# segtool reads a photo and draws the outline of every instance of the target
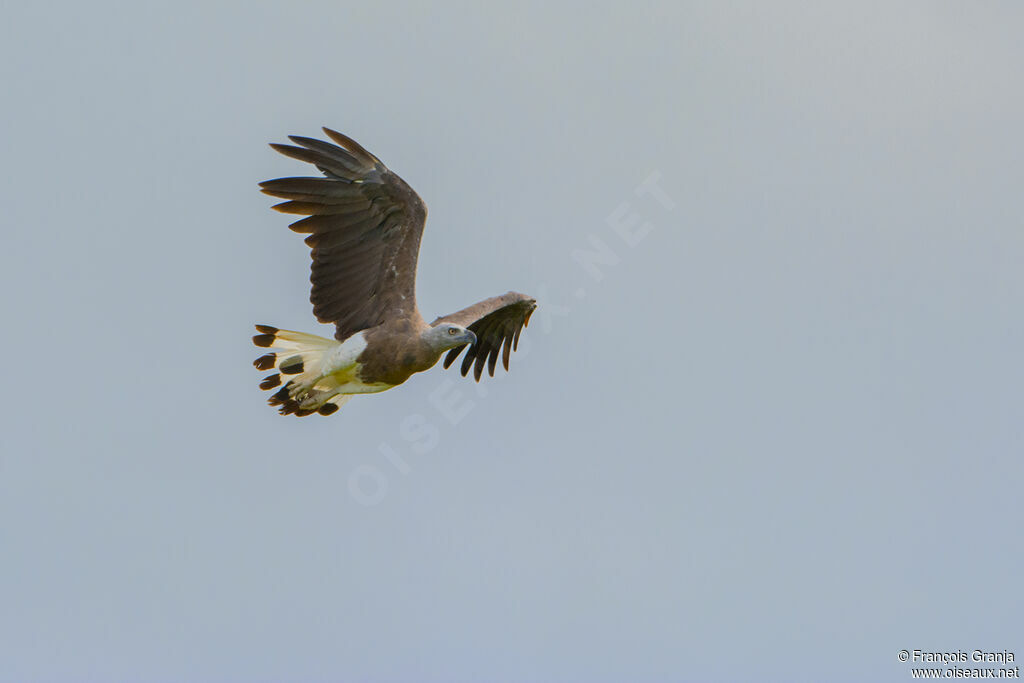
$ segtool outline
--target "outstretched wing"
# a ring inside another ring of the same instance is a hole
[[[324,131],[337,145],[305,137],[288,136],[298,146],[271,144],[274,149],[287,156],[313,164],[326,176],[283,178],[260,183],[263,193],[289,200],[272,207],[281,212],[309,216],[289,225],[294,232],[310,234],[304,241],[312,247],[311,300],[318,321],[336,323],[336,339],[343,340],[358,331],[378,325],[391,316],[399,317],[415,312],[415,276],[419,247],[426,216],[426,206],[417,194],[400,178],[356,142],[325,127]]]
[[[474,372],[474,378],[479,381],[486,361],[489,374],[493,376],[499,351],[502,352],[503,367],[508,371],[510,350],[516,350],[521,331],[528,323],[530,317],[536,306],[536,299],[513,291],[504,295],[487,299],[460,311],[436,319],[431,326],[446,322],[468,327],[478,338],[468,349],[461,365],[461,374],[465,377],[472,365]],[[449,367],[468,345],[463,345],[449,351],[443,362],[444,369]]]

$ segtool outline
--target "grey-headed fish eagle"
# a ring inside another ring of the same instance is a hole
[[[260,370],[275,370],[259,384],[264,391],[280,387],[267,401],[285,415],[330,415],[355,394],[382,392],[405,382],[412,374],[432,368],[446,351],[444,367],[448,368],[465,349],[460,372],[465,377],[471,368],[478,382],[485,365],[492,376],[500,352],[503,366],[508,370],[510,351],[517,348],[520,334],[537,305],[535,299],[515,291],[487,299],[427,324],[416,306],[415,283],[418,253],[427,213],[425,203],[402,179],[351,138],[327,128],[322,129],[335,144],[299,136],[288,136],[295,145],[272,144],[273,149],[287,156],[315,165],[325,177],[289,177],[260,183],[263,193],[287,200],[272,207],[281,212],[308,216],[289,225],[293,231],[308,235],[304,241],[312,248],[311,301],[317,320],[337,326],[333,339],[258,324],[254,344],[271,350],[253,363]]]

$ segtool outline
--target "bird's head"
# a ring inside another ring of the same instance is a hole
[[[476,342],[476,335],[471,331],[459,325],[448,323],[442,323],[425,331],[424,337],[433,349],[437,351],[443,351],[467,344],[472,344]]]

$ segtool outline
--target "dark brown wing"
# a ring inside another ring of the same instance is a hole
[[[337,145],[309,138],[289,136],[290,140],[300,146],[272,144],[273,148],[284,155],[314,164],[326,177],[281,178],[260,183],[263,193],[289,200],[273,207],[280,212],[310,216],[291,224],[292,231],[310,234],[304,241],[312,247],[311,300],[318,321],[336,323],[336,339],[343,340],[355,332],[381,324],[386,318],[418,315],[415,300],[415,278],[419,247],[426,216],[426,205],[407,184],[357,143],[340,133],[324,128],[325,132]]]
[[[455,313],[436,319],[431,326],[446,322],[468,327],[478,338],[468,349],[461,365],[461,374],[465,377],[472,365],[474,372],[474,378],[479,381],[486,361],[489,374],[493,376],[499,351],[502,351],[502,364],[508,371],[510,351],[517,349],[520,333],[527,324],[537,302],[531,297],[513,291],[504,295],[487,299]],[[450,350],[444,360],[443,367],[448,368],[468,345],[464,345]]]

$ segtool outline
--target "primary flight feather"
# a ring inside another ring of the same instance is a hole
[[[262,381],[260,387],[267,390],[281,387],[268,400],[284,415],[332,414],[354,394],[381,392],[403,383],[413,374],[431,368],[446,351],[445,369],[465,350],[460,369],[464,377],[471,369],[478,382],[485,366],[492,377],[500,353],[504,368],[508,371],[510,350],[516,350],[521,332],[537,304],[532,297],[514,292],[490,298],[426,324],[416,305],[415,282],[418,253],[427,213],[425,203],[402,179],[351,138],[324,127],[324,133],[336,144],[299,136],[288,136],[295,145],[271,144],[275,151],[316,166],[324,176],[283,178],[260,183],[263,193],[287,200],[272,207],[281,212],[306,216],[290,225],[295,232],[309,235],[304,241],[312,248],[311,301],[316,319],[336,326],[334,339],[257,324],[256,346],[274,349],[253,362],[259,370],[277,370]]]

